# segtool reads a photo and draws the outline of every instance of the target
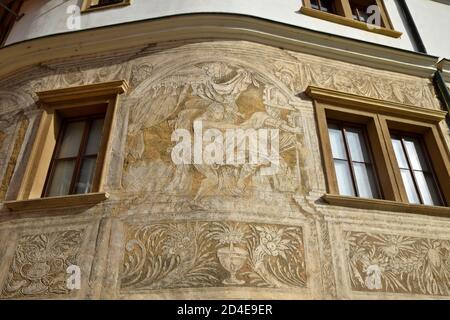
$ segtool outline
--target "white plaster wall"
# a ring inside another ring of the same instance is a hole
[[[83,14],[81,20],[81,25],[83,29],[152,18],[168,16],[176,14],[214,12],[250,15],[284,23],[361,40],[409,50],[413,49],[410,39],[406,31],[394,0],[385,0],[386,6],[394,25],[395,29],[404,33],[400,39],[393,38],[329,22],[300,14],[299,10],[302,4],[302,0],[168,0],[134,0],[131,6],[110,9]],[[14,27],[8,39],[7,44],[47,35],[71,31],[66,26],[66,21],[69,16],[66,11],[69,5],[81,4],[82,0],[28,0],[23,6],[22,11],[25,15]]]
[[[450,58],[450,0],[408,0],[407,2],[420,34],[428,53],[428,54],[446,58]]]

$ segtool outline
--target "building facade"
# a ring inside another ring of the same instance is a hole
[[[29,0],[4,2],[0,14],[3,46],[0,51],[0,299],[450,299],[450,128],[448,123],[450,74],[449,1],[358,0],[162,1]]]

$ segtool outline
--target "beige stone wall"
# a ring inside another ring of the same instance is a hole
[[[326,190],[312,103],[303,92],[312,85],[433,109],[440,108],[430,80],[373,69],[251,43],[230,41],[162,45],[99,56],[49,62],[0,80],[0,197],[10,199],[15,197],[36,130],[40,113],[36,105],[34,92],[113,80],[127,80],[132,88],[129,94],[121,97],[112,139],[112,158],[106,184],[110,199],[94,207],[82,207],[34,212],[0,212],[0,298],[264,298],[307,299],[450,298],[450,219],[379,211],[367,211],[326,205],[320,198]],[[175,128],[191,128],[194,119],[220,119],[231,124],[245,124],[255,128],[264,128],[264,119],[282,120],[299,133],[280,132],[281,170],[273,176],[261,176],[261,167],[242,166],[238,167],[194,165],[175,166],[170,159],[171,134]],[[80,265],[82,272],[82,290],[69,291],[66,286],[66,267],[72,264]],[[230,273],[230,258],[240,267],[233,278]],[[233,258],[229,253],[233,241]]]

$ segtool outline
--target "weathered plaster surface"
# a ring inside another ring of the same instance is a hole
[[[433,109],[441,108],[430,80],[362,67],[250,43],[230,41],[164,45],[94,57],[75,58],[69,61],[55,61],[26,70],[7,79],[0,79],[0,160],[1,188],[9,199],[15,197],[38,123],[40,113],[36,105],[34,92],[113,80],[128,80],[132,88],[130,94],[121,97],[112,140],[112,160],[105,186],[112,198],[96,206],[34,212],[0,212],[0,298],[279,298],[294,299],[391,298],[450,298],[450,219],[408,214],[360,210],[328,206],[319,199],[326,190],[312,102],[303,94],[308,85],[313,85]],[[176,128],[192,129],[194,119],[222,121],[230,125],[266,128],[268,121],[282,122],[287,130],[280,132],[281,170],[272,176],[261,175],[261,166],[212,166],[196,165],[174,166],[170,157],[172,131]],[[71,264],[80,265],[82,272],[82,290],[71,291],[64,286],[65,268]]]

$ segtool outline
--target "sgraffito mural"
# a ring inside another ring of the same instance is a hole
[[[295,107],[289,105],[290,93],[286,87],[266,84],[270,81],[259,73],[247,70],[240,66],[217,62],[210,62],[185,66],[152,83],[142,85],[134,91],[134,95],[149,97],[146,99],[139,99],[131,108],[123,183],[124,190],[140,193],[161,193],[191,196],[190,202],[186,202],[186,208],[203,209],[212,208],[205,198],[212,195],[225,197],[250,196],[254,191],[269,192],[296,192],[301,186],[308,192],[307,178],[301,179],[305,152],[302,148],[303,137],[301,115]],[[217,130],[275,128],[280,130],[279,143],[280,163],[278,173],[268,176],[260,175],[261,165],[247,163],[239,165],[210,165],[204,164],[174,165],[171,158],[171,150],[174,146],[171,137],[173,130],[184,129],[193,132],[194,121],[201,121],[204,125]]]
[[[129,225],[126,229],[125,251],[120,280],[121,291],[154,290],[172,288],[225,287],[240,287],[245,286],[275,288],[301,288],[306,286],[306,271],[302,227],[278,225],[252,224],[233,222],[181,222],[177,223],[157,223],[150,225],[135,226]]]
[[[71,265],[75,265],[79,264],[78,255],[79,257],[83,235],[83,230],[70,230],[66,231],[53,232],[30,235],[24,235],[18,240],[13,259],[11,263],[5,284],[0,296],[0,298],[21,298],[45,296],[57,296],[70,294],[71,292],[68,288],[66,283],[68,275],[66,269]]]
[[[444,219],[392,214],[325,205],[320,199],[326,188],[312,102],[303,93],[309,85],[432,109],[441,108],[430,80],[242,41],[216,41],[212,42],[165,44],[115,53],[45,62],[33,68],[30,73],[18,73],[7,79],[0,79],[0,200],[13,194],[25,163],[21,159],[25,146],[31,146],[40,113],[35,92],[117,80],[127,80],[130,85],[129,94],[120,96],[110,150],[113,155],[105,186],[111,198],[99,205],[73,215],[68,210],[37,212],[25,219],[11,212],[4,212],[0,233],[20,232],[14,248],[0,244],[0,266],[4,276],[0,278],[0,298],[45,298],[74,297],[66,286],[67,265],[80,263],[80,258],[88,249],[80,244],[87,233],[81,230],[60,231],[56,228],[33,235],[28,229],[64,220],[72,226],[77,223],[75,215],[85,218],[102,217],[97,232],[92,232],[92,269],[86,282],[90,286],[79,296],[113,298],[170,296],[174,289],[190,289],[208,299],[210,292],[277,292],[289,298],[352,298],[370,293],[377,298],[396,293],[400,297],[450,297],[450,245],[448,240],[432,239],[443,234],[448,223]],[[230,129],[277,129],[279,133],[279,171],[268,175],[262,174],[266,164],[174,164],[171,154],[176,144],[171,135],[180,128],[192,133],[195,121],[200,121],[208,128],[223,132]],[[336,228],[355,228],[356,222],[359,231],[345,231],[345,251],[337,241]],[[406,234],[408,229],[423,231],[423,238],[395,234],[397,229]],[[374,225],[393,234],[368,232]],[[124,233],[116,234],[109,229],[117,224]],[[344,268],[349,277],[338,277]]]
[[[345,231],[346,251],[352,289],[358,291],[399,293],[448,296],[450,292],[450,240],[427,239],[393,234],[381,234]]]

